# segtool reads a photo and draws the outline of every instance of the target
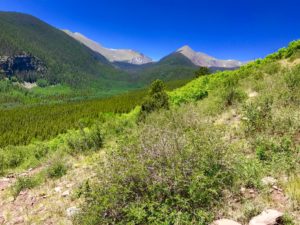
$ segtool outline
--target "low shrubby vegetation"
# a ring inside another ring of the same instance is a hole
[[[60,159],[55,159],[47,169],[47,176],[50,178],[59,178],[67,174],[67,169],[66,162]]]
[[[42,181],[42,177],[38,176],[33,176],[35,177],[19,177],[16,182],[12,188],[12,195],[16,198],[22,190],[30,189],[34,188],[39,185]]]
[[[246,223],[269,204],[261,199],[260,206],[255,206],[241,193],[242,189],[249,190],[257,196],[264,197],[265,187],[262,182],[262,177],[271,176],[283,182],[288,176],[287,191],[297,203],[298,194],[296,190],[298,182],[296,176],[299,172],[299,132],[300,122],[298,105],[299,93],[293,86],[300,75],[299,67],[287,68],[280,66],[274,57],[269,57],[265,60],[259,60],[232,72],[223,72],[199,78],[169,94],[172,105],[168,110],[153,110],[152,113],[147,113],[143,122],[117,135],[118,147],[106,153],[100,164],[101,169],[96,180],[89,186],[89,191],[85,192],[86,202],[82,208],[83,212],[76,217],[75,223],[82,224],[208,224],[218,215],[228,215],[231,198],[241,207],[241,211],[234,212],[240,221]],[[237,117],[238,128],[230,123],[216,126],[213,122],[229,110],[233,110],[241,116]],[[288,214],[283,217],[284,224],[294,224],[293,217]],[[291,48],[299,46],[292,42]],[[269,63],[276,65],[272,70]],[[207,98],[197,102],[205,96]],[[186,102],[195,102],[182,105]],[[287,58],[283,55],[280,59]]]
[[[296,224],[299,214],[299,210],[300,136],[299,86],[300,74],[300,67],[292,65],[299,52],[299,41],[263,60],[252,62],[235,71],[223,72],[202,76],[171,92],[166,92],[162,82],[155,81],[140,106],[126,114],[102,113],[90,123],[84,122],[75,130],[71,130],[49,141],[36,142],[26,146],[8,146],[0,150],[0,170],[3,174],[16,169],[28,168],[50,159],[52,163],[47,167],[47,177],[58,178],[69,172],[63,161],[55,160],[61,155],[75,156],[79,154],[97,153],[101,148],[105,151],[96,158],[97,175],[83,182],[76,192],[76,197],[84,199],[81,210],[73,219],[74,224],[197,224],[206,225],[218,218],[233,218],[246,225],[251,218],[266,208],[280,206],[285,215],[282,220],[284,225]],[[16,183],[15,194],[26,188],[32,188],[37,184],[33,181],[21,180]],[[262,180],[267,177],[272,178],[277,186],[266,184]]]

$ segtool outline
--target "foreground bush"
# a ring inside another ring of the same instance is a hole
[[[213,217],[213,211],[220,205],[224,190],[232,186],[234,178],[230,157],[226,144],[219,141],[221,133],[212,128],[209,124],[201,124],[195,116],[167,111],[159,115],[155,113],[148,117],[145,124],[140,124],[138,137],[134,136],[125,136],[123,143],[123,147],[116,151],[109,153],[103,161],[97,184],[93,185],[91,191],[86,194],[86,204],[83,212],[76,220],[77,224],[208,224]]]

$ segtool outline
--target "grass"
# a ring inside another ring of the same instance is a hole
[[[291,199],[295,202],[296,206],[300,206],[300,177],[298,176],[294,176],[290,178],[290,179],[286,185],[287,194],[291,197]]]

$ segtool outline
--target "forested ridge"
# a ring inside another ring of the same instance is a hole
[[[125,81],[129,79],[128,74],[116,69],[101,55],[94,52],[67,35],[62,31],[55,28],[32,16],[26,14],[5,12],[0,12],[0,56],[11,56],[24,53],[31,54],[45,63],[48,71],[43,74],[38,74],[37,77],[41,76],[46,79],[52,84],[60,83],[64,83],[74,87],[84,87],[92,82],[97,83],[101,88],[101,81],[107,79],[113,82],[117,80],[121,80]]]

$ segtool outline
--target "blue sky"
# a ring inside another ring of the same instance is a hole
[[[229,59],[250,60],[264,56],[275,51],[279,48],[285,46],[291,41],[300,38],[300,0],[294,0],[200,0],[97,0],[0,0],[0,11],[15,11],[27,13],[34,15],[56,27],[79,32],[101,43],[106,47],[117,48],[130,48],[140,51],[153,58],[158,59],[186,44],[198,51],[202,51],[218,58]]]

